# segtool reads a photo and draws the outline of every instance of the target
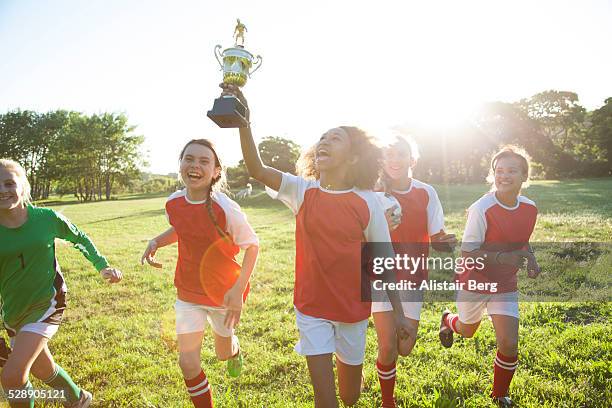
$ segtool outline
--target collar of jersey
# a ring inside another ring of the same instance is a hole
[[[405,194],[409,193],[412,189],[414,184],[414,179],[411,179],[410,185],[408,189],[406,190],[400,190],[392,189],[393,192],[400,194]]]
[[[355,187],[345,190],[330,190],[326,189],[320,185],[320,181],[318,180],[317,179],[318,187],[319,189],[324,192],[332,194],[342,194],[352,192],[355,190]]]
[[[184,197],[186,201],[190,204],[202,204],[206,203],[207,199],[202,200],[198,201],[192,200],[188,198],[186,190],[184,193]]]
[[[509,210],[515,210],[519,207],[520,203],[520,196],[517,196],[517,201],[515,206],[511,207],[505,205],[500,202],[497,198],[495,192],[492,192],[495,202],[503,208]]]

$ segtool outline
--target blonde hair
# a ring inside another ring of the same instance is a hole
[[[27,178],[26,170],[17,162],[13,160],[9,159],[2,158],[0,161],[0,166],[13,171],[18,177],[21,181],[21,184],[23,188],[22,198],[21,196],[22,202],[26,205],[30,205],[32,201],[31,196],[31,186]]]
[[[518,158],[519,160],[521,169],[526,177],[526,181],[522,185],[523,189],[529,186],[529,182],[531,169],[531,158],[524,148],[514,145],[503,145],[492,157],[489,170],[489,173],[486,179],[491,185],[492,192],[495,188],[494,184],[495,180],[495,171],[498,161],[503,158]]]
[[[358,160],[355,164],[351,165],[350,178],[349,183],[357,188],[366,190],[373,189],[377,180],[382,164],[382,149],[376,144],[375,139],[359,128],[351,126],[340,126],[339,128],[345,131],[349,138],[351,146],[351,153],[357,156]],[[320,174],[316,166],[315,155],[316,146],[315,144],[302,153],[296,164],[296,171],[298,175],[308,179],[320,179]]]

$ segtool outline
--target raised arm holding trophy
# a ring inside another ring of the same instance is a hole
[[[214,50],[215,55],[223,73],[223,83],[230,84],[240,87],[244,86],[251,74],[257,70],[261,65],[262,59],[260,55],[255,56],[244,48],[246,26],[237,19],[237,23],[234,31],[235,41],[234,47],[228,48],[221,52],[222,46],[217,44]],[[235,128],[244,127],[249,124],[249,119],[248,107],[243,104],[236,96],[224,95],[215,99],[213,107],[206,115],[220,127],[225,128]]]

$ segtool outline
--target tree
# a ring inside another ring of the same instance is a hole
[[[300,155],[300,146],[291,140],[280,137],[274,137],[270,136],[264,138],[258,147],[263,163],[284,172],[295,174],[295,165]]]
[[[600,150],[602,158],[605,160],[605,169],[603,173],[610,175],[612,174],[612,97],[606,99],[604,105],[600,108],[592,112],[592,115],[590,116],[591,126],[588,131],[588,136]]]

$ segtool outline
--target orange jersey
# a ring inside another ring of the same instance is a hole
[[[374,192],[355,189],[340,191],[327,190],[321,187],[319,181],[310,180],[284,173],[279,191],[274,196],[285,203],[296,214],[296,244],[294,306],[302,313],[308,316],[346,323],[353,323],[369,318],[371,302],[362,301],[361,272],[361,248],[363,242],[389,242],[390,238],[387,224],[382,207]]]
[[[531,235],[535,226],[537,215],[537,209],[534,202],[523,196],[517,197],[517,204],[513,207],[508,207],[500,203],[493,192],[487,194],[471,205],[468,211],[468,218],[464,233],[461,247],[462,251],[469,252],[479,249],[491,251],[506,251],[522,249],[526,249]],[[497,283],[497,293],[512,292],[517,290],[517,276],[518,268],[507,265],[489,265],[484,267],[480,270],[474,268],[468,269],[463,273],[458,275],[458,281],[465,282],[472,280],[485,283],[490,282]]]
[[[181,300],[188,302],[211,306],[220,306],[219,298],[232,286],[241,268],[235,258],[239,251],[253,245],[259,245],[257,237],[239,206],[226,195],[217,191],[212,194],[212,208],[219,226],[230,239],[222,239],[207,211],[205,201],[192,201],[187,198],[185,189],[172,194],[168,199],[165,206],[167,216],[178,237],[178,257],[174,282],[177,289],[177,297]],[[249,288],[244,294],[245,299]]]

